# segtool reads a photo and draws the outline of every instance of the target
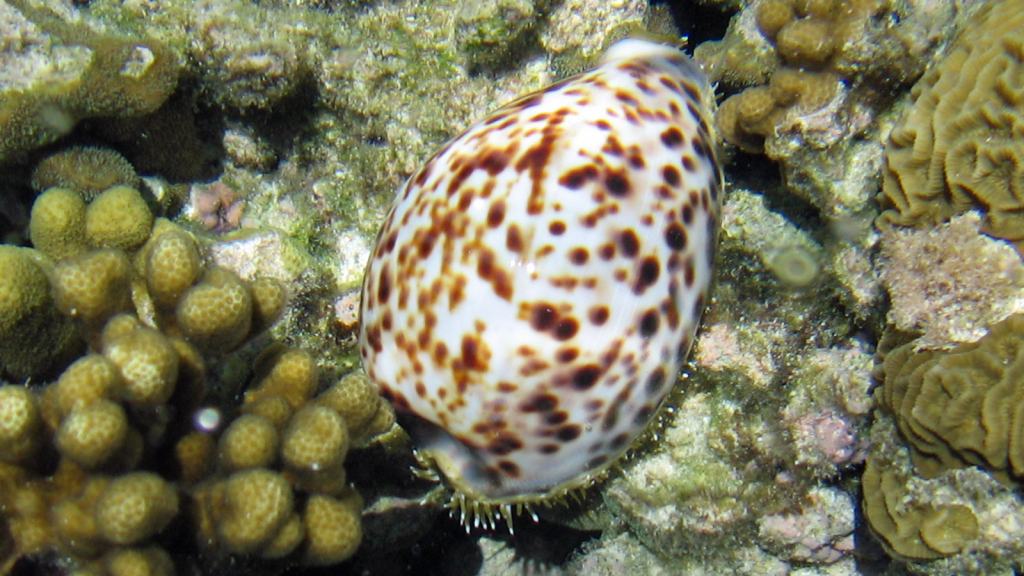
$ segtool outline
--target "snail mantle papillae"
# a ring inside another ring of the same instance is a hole
[[[629,448],[655,415],[674,384],[694,338],[710,284],[723,183],[711,123],[714,106],[711,88],[699,68],[678,49],[632,38],[612,45],[594,69],[520,98],[484,118],[445,145],[403,186],[381,229],[366,272],[361,303],[360,347],[364,369],[394,406],[414,442],[420,462],[442,476],[454,493],[449,505],[468,524],[490,526],[530,503],[550,502],[591,483]]]

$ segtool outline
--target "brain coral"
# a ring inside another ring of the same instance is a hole
[[[965,26],[953,49],[943,62],[923,76],[912,90],[914,101],[890,136],[887,148],[887,166],[880,201],[886,210],[879,220],[905,226],[920,226],[942,222],[954,214],[978,207],[986,212],[984,231],[993,236],[1013,241],[1020,250],[1024,245],[1024,115],[1024,2],[1017,0],[985,4]]]
[[[880,395],[882,402],[894,416],[900,433],[910,446],[912,459],[919,473],[932,478],[948,469],[977,466],[989,471],[1002,482],[1010,483],[1024,478],[1024,315],[1014,315],[992,327],[990,333],[978,342],[959,345],[946,353],[926,350],[914,351],[915,341],[895,348],[886,355],[883,362],[884,380]]]

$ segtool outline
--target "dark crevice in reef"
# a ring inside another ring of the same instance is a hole
[[[668,10],[675,24],[679,29],[682,35],[688,38],[688,52],[699,44],[708,40],[720,40],[725,34],[732,12],[723,12],[719,6],[697,0],[653,0],[650,6],[655,7],[663,6]]]

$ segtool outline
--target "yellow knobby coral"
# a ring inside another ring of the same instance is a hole
[[[41,425],[42,421],[34,394],[26,386],[2,385],[0,389],[0,462],[21,462],[32,456],[39,447]]]
[[[297,514],[293,513],[281,528],[274,538],[260,549],[260,555],[266,558],[280,558],[289,554],[297,548],[306,537],[306,529],[301,517]]]
[[[170,555],[164,549],[154,546],[142,548],[121,548],[110,551],[104,558],[104,565],[109,576],[174,576],[176,572]]]
[[[257,551],[260,547],[273,539],[293,513],[293,494],[289,484],[281,474],[265,469],[250,469],[234,473],[224,482],[222,500],[213,503],[217,535],[227,550],[234,553],[249,553]]]
[[[100,354],[88,354],[73,363],[61,374],[56,384],[56,398],[59,415],[64,416],[77,406],[87,406],[100,399],[115,400],[120,398],[122,384],[117,368]]]
[[[106,190],[100,194],[86,207],[85,224],[85,238],[87,243],[94,248],[116,248],[128,250],[141,246],[150,235],[154,217],[148,205],[139,192],[133,188],[125,186],[116,186]]]
[[[315,402],[319,405],[331,408],[343,417],[354,445],[362,445],[371,437],[384,431],[379,429],[380,424],[375,422],[380,411],[388,412],[390,408],[378,393],[376,387],[362,371],[355,371],[348,374],[328,389],[316,397]]]
[[[182,294],[194,284],[202,271],[202,266],[195,240],[188,234],[182,231],[170,230],[160,235],[152,244],[148,251],[145,269],[146,284],[150,295],[157,306],[166,309],[172,309],[177,303]]]
[[[176,314],[177,324],[185,338],[198,347],[212,351],[229,351],[242,343],[249,334],[252,324],[253,306],[252,297],[248,287],[233,273],[223,268],[214,267],[207,269],[200,282],[184,293],[177,305]]]
[[[127,309],[130,304],[131,289],[130,276],[131,267],[127,256],[120,250],[96,250],[59,262],[54,270],[53,279],[54,292],[57,306],[66,315],[83,319],[88,323],[100,322],[117,313]]]
[[[242,407],[243,413],[256,415],[264,418],[273,424],[276,429],[283,430],[292,416],[293,411],[289,403],[281,396],[276,395],[264,395],[253,401],[247,401]],[[250,397],[247,392],[247,399]]]
[[[36,250],[7,246],[0,246],[0,316],[0,373],[6,372],[8,377],[18,379],[44,375],[62,368],[64,358],[70,359],[79,345],[73,327],[68,318],[61,315],[54,305],[51,295],[50,283],[41,264],[46,261]]]
[[[267,278],[257,278],[251,283],[250,288],[252,294],[254,315],[252,329],[253,334],[261,332],[273,324],[280,316],[284,309],[286,301],[286,295],[284,287],[280,282]]]
[[[151,408],[166,403],[174,392],[178,376],[179,360],[178,354],[167,338],[161,332],[145,327],[139,327],[129,333],[105,342],[103,352],[105,357],[117,367],[124,384],[123,394],[126,401],[133,406]]]
[[[109,545],[103,540],[98,529],[94,512],[96,503],[110,482],[110,478],[102,475],[94,475],[89,477],[80,493],[57,502],[53,507],[50,515],[54,530],[63,548],[74,554],[91,557],[99,554]]]
[[[286,464],[297,470],[314,472],[339,468],[344,461],[349,448],[349,436],[344,420],[335,412],[329,408],[318,406],[309,406],[295,413],[282,437],[281,453]]]
[[[205,477],[212,470],[213,459],[216,453],[216,444],[209,434],[197,431],[193,431],[181,438],[175,445],[175,454],[179,469],[181,482],[187,486],[194,485]]]
[[[279,396],[285,400],[294,411],[300,409],[314,393],[316,389],[318,375],[315,363],[309,353],[296,348],[277,348],[265,352],[256,362],[256,386],[245,393],[245,401],[247,405],[271,396]]]
[[[29,228],[29,236],[34,247],[56,260],[60,260],[83,253],[87,250],[85,239],[85,221],[86,203],[77,192],[64,188],[50,188],[38,196],[32,206]]]
[[[126,413],[120,404],[107,400],[98,400],[88,405],[74,407],[62,421],[56,433],[55,444],[59,452],[85,469],[92,469],[102,465],[111,460],[123,446],[129,431],[129,426]]]
[[[221,466],[227,471],[231,471],[249,468],[259,468],[268,466],[275,460],[279,440],[277,431],[272,423],[263,417],[247,414],[236,418],[224,432],[219,441],[219,455]]]
[[[152,537],[163,529],[178,513],[179,499],[174,487],[158,475],[148,472],[133,472],[116,478],[104,489],[96,504],[96,521],[100,535],[109,542],[120,545],[131,545]]]
[[[362,503],[357,493],[350,490],[341,499],[318,494],[311,495],[307,503],[304,518],[308,543],[305,550],[304,559],[309,565],[329,565],[346,560],[356,552],[362,540],[362,529],[360,515]]]

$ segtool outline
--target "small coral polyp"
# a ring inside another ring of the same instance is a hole
[[[474,125],[430,159],[403,187],[378,238],[363,286],[360,343],[364,368],[400,413],[424,464],[433,465],[455,490],[449,506],[461,511],[464,523],[490,525],[519,506],[555,501],[593,482],[626,451],[659,410],[686,357],[704,307],[712,269],[722,183],[710,121],[714,107],[711,87],[696,65],[676,48],[633,39],[614,44],[593,70],[515,100]]]

